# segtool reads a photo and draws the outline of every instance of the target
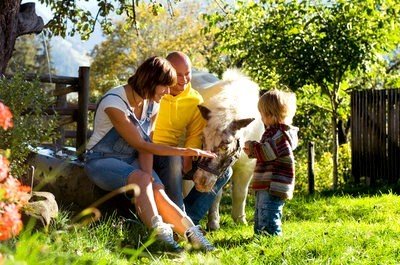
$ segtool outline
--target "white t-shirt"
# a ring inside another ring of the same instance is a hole
[[[105,109],[112,107],[120,110],[124,112],[127,117],[131,112],[131,110],[128,110],[126,104],[120,99],[122,98],[129,106],[129,102],[125,90],[123,86],[120,86],[110,89],[105,95],[112,93],[120,96],[121,98],[114,96],[108,96],[101,101],[97,109],[94,122],[94,131],[87,145],[87,149],[90,149],[100,141],[113,127],[112,123],[108,116],[105,112]],[[140,120],[146,118],[147,111],[149,104],[149,100],[145,99],[143,103],[143,108]],[[153,108],[151,117],[154,117],[158,112],[159,108],[159,104],[153,101]]]

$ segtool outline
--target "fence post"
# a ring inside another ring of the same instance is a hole
[[[65,141],[65,130],[62,125],[56,130],[59,132],[60,136],[60,138],[56,140],[55,144],[56,146],[56,150],[58,150],[62,148],[63,145],[64,147]],[[56,97],[56,107],[65,108],[67,107],[67,96],[65,95],[61,95]],[[62,84],[56,83],[55,88],[56,91],[60,89],[62,89],[66,88],[66,84]]]
[[[76,117],[77,119],[77,126],[76,145],[77,155],[81,160],[86,147],[87,136],[88,118],[89,91],[89,79],[90,67],[79,67],[79,79],[78,102],[78,112]]]
[[[314,150],[314,142],[309,142],[308,145],[308,188],[309,194],[314,194],[315,189],[314,188],[315,183],[314,176],[315,178],[314,169],[314,159],[315,155]]]

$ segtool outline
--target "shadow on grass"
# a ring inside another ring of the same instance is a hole
[[[243,236],[235,234],[234,236],[225,235],[223,239],[213,240],[213,242],[214,246],[218,249],[228,249],[238,247],[242,247],[242,246],[254,241],[254,237],[252,236]]]

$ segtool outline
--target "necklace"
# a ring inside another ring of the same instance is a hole
[[[133,88],[131,88],[132,97],[133,101],[133,112],[135,116],[136,116],[139,120],[142,115],[143,104],[143,100],[137,100],[137,97],[141,98],[140,97],[138,94],[136,98],[135,94],[136,94]]]
[[[135,94],[136,94],[133,88],[132,87],[131,91],[134,103],[134,107],[137,108],[141,108],[143,105],[143,100],[137,100]],[[140,96],[138,95],[137,95],[138,97]]]

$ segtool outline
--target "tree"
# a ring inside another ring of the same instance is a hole
[[[35,7],[33,3],[28,3],[21,5],[21,0],[4,0],[0,2],[0,75],[4,73],[13,51],[16,39],[19,36],[27,34],[40,32],[44,27],[43,20],[35,14]]]
[[[97,0],[99,9],[95,15],[91,14],[89,11],[79,7],[76,0],[65,0],[61,1],[55,0],[40,0],[40,2],[46,4],[54,12],[54,16],[46,26],[52,34],[59,35],[65,37],[67,33],[67,25],[69,30],[68,34],[73,35],[78,32],[84,40],[88,38],[93,31],[96,23],[99,23],[105,32],[109,33],[113,31],[110,15],[114,11],[118,14],[125,14],[127,18],[131,23],[136,24],[136,12],[135,8],[139,4],[140,0],[132,1],[118,0],[114,1],[102,0]],[[44,27],[43,19],[35,14],[35,3],[26,3],[21,5],[21,0],[2,0],[0,3],[0,75],[4,73],[8,63],[12,55],[16,39],[22,35],[41,32]],[[156,14],[164,8],[173,12],[171,0],[161,1],[154,0],[147,3],[150,13]],[[179,0],[174,0],[173,2],[179,2]]]
[[[147,7],[144,3],[137,6],[137,23],[138,27],[136,29],[122,21],[116,22],[116,28],[107,38],[104,42],[95,47],[91,55],[93,58],[91,65],[91,86],[95,96],[101,95],[108,89],[127,80],[130,75],[135,72],[138,65],[147,58],[153,55],[165,56],[170,52],[176,50],[182,51],[189,55],[195,68],[204,68],[205,64],[204,54],[210,42],[205,36],[201,34],[201,30],[204,26],[204,21],[200,19],[198,14],[200,7],[198,3],[188,1],[184,1],[175,7],[174,13],[175,17],[172,20],[170,16],[166,11],[160,11],[157,16],[147,13]]]
[[[399,0],[349,0],[327,1],[301,1],[265,0],[258,3],[252,1],[248,3],[239,2],[239,7],[224,14],[216,14],[208,16],[209,30],[216,31],[216,44],[214,48],[225,60],[234,65],[241,65],[256,80],[260,82],[262,87],[268,88],[271,79],[294,90],[298,90],[306,85],[312,85],[318,87],[322,95],[328,98],[330,106],[333,165],[333,184],[336,189],[338,182],[338,151],[337,128],[338,120],[343,111],[348,95],[349,82],[356,72],[368,72],[368,65],[373,64],[378,57],[393,51],[399,43],[400,24],[399,13]]]
[[[55,70],[53,66],[48,64],[51,62],[47,59],[51,57],[51,47],[48,40],[43,40],[47,43],[43,43],[37,36],[33,35],[25,35],[17,38],[13,55],[8,64],[7,73],[11,74],[15,74],[19,72],[33,72],[39,75],[42,74],[49,74],[49,69],[52,74],[55,74]]]

